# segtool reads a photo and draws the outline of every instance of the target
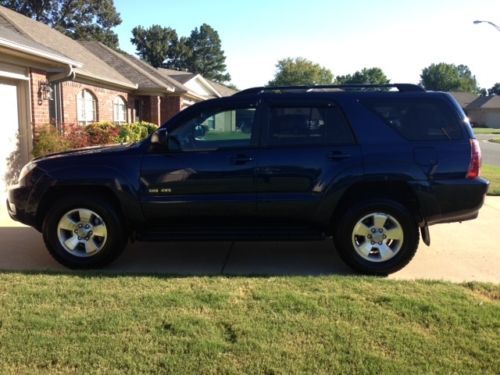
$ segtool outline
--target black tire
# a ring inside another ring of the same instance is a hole
[[[342,215],[334,232],[334,239],[337,250],[341,258],[354,270],[364,274],[375,275],[387,275],[395,272],[401,269],[409,263],[415,254],[418,247],[419,239],[418,225],[408,209],[399,203],[388,199],[374,199],[361,202],[350,208]],[[375,261],[367,260],[358,253],[353,243],[353,231],[357,223],[363,218],[373,213],[384,213],[390,215],[398,221],[401,227],[404,237],[400,248],[393,257],[385,261]]]
[[[44,242],[49,252],[58,262],[67,267],[73,269],[92,269],[101,268],[107,265],[116,259],[123,251],[127,243],[127,238],[125,230],[124,221],[115,207],[99,197],[92,198],[82,195],[72,195],[63,198],[55,203],[53,207],[47,213],[43,222],[42,231]],[[60,242],[58,236],[58,224],[60,220],[67,212],[78,208],[91,210],[101,217],[107,229],[107,237],[101,249],[94,255],[83,257],[76,256],[67,251]]]

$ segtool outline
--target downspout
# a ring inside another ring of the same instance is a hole
[[[76,75],[72,65],[68,64],[63,72],[48,76],[49,83],[59,83],[65,81],[72,81],[75,79]],[[62,126],[64,121],[63,119],[63,115],[62,94],[60,88],[57,91],[57,97],[55,98],[56,102],[56,107],[55,105],[57,116],[59,121],[56,120],[56,126],[59,132],[63,132]]]

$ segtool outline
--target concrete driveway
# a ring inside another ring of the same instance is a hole
[[[138,243],[129,245],[122,257],[109,267],[106,272],[147,274],[152,273],[164,273],[186,275],[218,275],[222,274],[241,275],[288,275],[351,274],[350,269],[339,259],[329,241],[319,242],[267,242],[263,243],[235,242],[200,242]],[[432,246],[428,247],[422,244],[412,262],[401,271],[389,277],[395,279],[439,279],[453,281],[483,281],[500,283],[500,197],[488,197],[478,219],[460,224],[444,224],[431,227]],[[8,219],[5,212],[0,211],[0,270],[24,271],[28,270],[43,271],[49,270],[68,271],[52,259],[44,247],[40,233],[32,229],[18,224]]]

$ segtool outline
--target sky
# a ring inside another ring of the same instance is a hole
[[[304,57],[331,70],[335,76],[349,74],[366,67],[381,67],[392,82],[419,83],[421,70],[432,63],[442,62],[467,65],[476,77],[480,86],[488,88],[500,80],[500,32],[488,24],[473,24],[473,20],[488,20],[500,25],[500,0],[349,0],[345,1],[327,0],[115,0],[115,5],[123,20],[122,24],[114,29],[119,35],[120,48],[130,53],[136,53],[135,47],[130,43],[131,31],[138,24],[146,27],[156,24],[176,29],[179,36],[188,36],[194,28],[206,23],[218,31],[226,57],[227,70],[231,74],[232,82],[240,89],[267,84],[275,75],[277,60],[288,57]]]

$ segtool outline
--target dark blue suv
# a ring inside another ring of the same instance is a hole
[[[396,84],[377,86],[356,86],[267,87],[244,90],[231,97],[205,101],[182,111],[146,140],[136,144],[78,150],[36,159],[23,168],[18,185],[11,188],[7,204],[11,217],[41,230],[49,252],[61,263],[72,268],[94,268],[106,265],[121,253],[128,240],[314,240],[331,237],[342,258],[357,271],[372,274],[387,274],[403,268],[415,254],[421,233],[423,242],[430,244],[428,225],[476,218],[488,188],[488,182],[479,177],[480,149],[465,115],[454,99],[447,93],[426,91],[415,85]]]

